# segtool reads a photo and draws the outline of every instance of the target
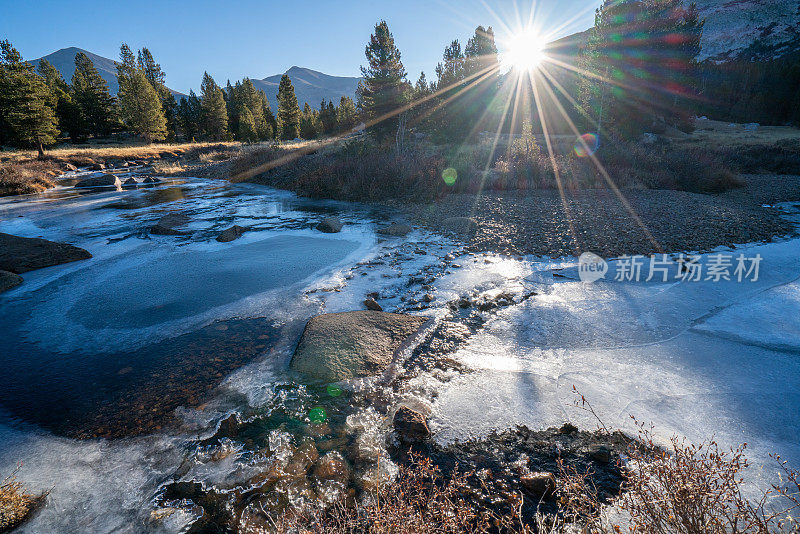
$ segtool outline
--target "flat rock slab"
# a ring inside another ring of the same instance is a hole
[[[91,258],[92,256],[88,251],[70,244],[54,242],[38,238],[25,238],[3,233],[0,233],[0,270],[19,274],[33,270],[74,261]]]
[[[374,311],[355,311],[340,313],[319,315],[308,322],[291,362],[292,369],[310,377],[324,381],[333,382],[378,374],[390,366],[397,352],[410,337],[417,333],[427,320],[423,317]]]
[[[21,284],[23,280],[19,275],[6,271],[0,270],[0,293],[4,292],[17,286]]]

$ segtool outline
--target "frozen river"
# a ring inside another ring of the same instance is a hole
[[[198,443],[231,413],[260,417],[271,444],[295,424],[291,416],[277,422],[278,414],[309,410],[320,398],[287,370],[290,353],[306,320],[317,313],[359,309],[366,293],[376,292],[386,311],[405,310],[409,299],[428,291],[436,299],[420,313],[440,319],[451,313],[447,304],[467,295],[536,293],[535,297],[486,315],[485,325],[451,356],[475,372],[445,376],[424,373],[396,394],[430,408],[432,429],[439,442],[478,436],[518,424],[545,428],[570,420],[582,427],[595,427],[592,417],[573,406],[575,385],[607,425],[632,430],[630,415],[654,424],[662,439],[674,433],[699,441],[713,436],[725,446],[747,442],[756,465],[750,480],[762,484],[775,473],[768,453],[777,453],[797,466],[800,461],[800,239],[744,246],[722,253],[762,257],[758,280],[678,281],[671,271],[669,280],[580,282],[575,259],[523,258],[459,255],[456,244],[418,230],[403,238],[383,240],[374,231],[388,215],[359,205],[305,200],[261,186],[194,182],[166,184],[153,189],[76,195],[68,187],[47,196],[0,200],[0,232],[73,243],[92,252],[92,259],[26,273],[24,285],[0,295],[0,405],[0,475],[22,464],[17,476],[34,490],[52,489],[47,505],[21,530],[29,532],[179,531],[196,517],[187,508],[153,519],[154,497],[168,480],[198,481],[209,487],[229,490],[246,481],[259,466],[235,439],[228,454],[207,458]],[[178,212],[189,217],[185,236],[154,236],[146,230],[162,216]],[[346,225],[340,234],[322,234],[312,228],[322,217],[337,214]],[[382,422],[366,414],[349,426],[381,440]],[[234,223],[249,229],[241,240],[220,244],[212,238]]]

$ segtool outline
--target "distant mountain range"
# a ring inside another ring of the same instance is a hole
[[[355,99],[355,94],[360,78],[354,77],[340,77],[328,75],[320,72],[305,68],[294,66],[284,73],[290,77],[301,108],[307,103],[314,108],[319,108],[322,99],[333,100],[335,105],[339,104],[340,97],[345,96]],[[273,110],[277,109],[277,93],[282,73],[262,79],[251,79],[257,89],[263,90],[266,94]]]
[[[292,81],[301,108],[306,103],[317,109],[322,99],[331,100],[337,105],[342,96],[354,97],[360,78],[332,76],[306,68],[293,66],[286,72]],[[115,95],[118,90],[116,75],[116,61],[98,55],[76,47],[70,47],[59,50],[41,58],[31,61],[37,68],[41,59],[45,59],[55,67],[66,81],[70,81],[75,70],[74,59],[78,53],[83,52],[91,59],[100,74],[107,83],[111,94]],[[265,92],[273,110],[277,109],[277,93],[282,73],[261,79],[251,78],[256,88]],[[185,95],[170,88],[177,99]],[[223,87],[228,80],[216,80]]]

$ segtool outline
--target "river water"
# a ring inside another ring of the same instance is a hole
[[[725,446],[748,441],[755,466],[753,488],[766,487],[776,471],[769,452],[800,464],[798,384],[800,380],[800,239],[742,246],[734,251],[764,257],[760,279],[755,282],[579,282],[575,259],[517,258],[462,254],[456,243],[418,229],[403,238],[381,238],[375,231],[395,215],[357,204],[307,200],[262,186],[187,179],[145,189],[84,193],[63,186],[43,195],[0,199],[0,232],[72,243],[92,252],[92,259],[24,273],[24,284],[0,296],[0,474],[16,473],[32,491],[51,491],[46,504],[21,530],[32,532],[210,532],[234,516],[242,520],[296,505],[332,500],[350,488],[391,477],[396,470],[386,452],[391,406],[408,403],[430,414],[431,427],[440,442],[477,437],[521,423],[540,429],[570,420],[584,428],[596,425],[592,417],[574,407],[573,385],[589,398],[606,425],[633,430],[629,415],[654,423],[664,439],[674,433],[698,441],[714,437]],[[385,310],[416,313],[442,321],[470,312],[481,326],[447,355],[472,372],[436,369],[419,373],[398,387],[386,388],[374,379],[342,384],[316,384],[290,372],[289,359],[307,319],[321,313],[362,309],[365,296],[374,291]],[[297,455],[341,460],[348,467],[347,482],[319,478]],[[186,236],[152,236],[147,229],[164,215],[187,215]],[[474,302],[507,294],[513,305],[482,311],[457,304],[467,298]],[[313,227],[327,215],[337,215],[345,224],[341,234],[323,234]],[[248,229],[242,238],[228,244],[213,239],[233,223]],[[786,216],[800,222],[800,205],[785,205]],[[297,471],[299,475],[273,477],[264,473]]]

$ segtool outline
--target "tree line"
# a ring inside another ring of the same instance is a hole
[[[203,76],[199,96],[192,91],[178,101],[165,84],[165,73],[146,47],[135,54],[127,44],[122,43],[117,68],[118,94],[112,97],[106,83],[88,56],[82,52],[75,55],[75,71],[69,83],[65,81],[57,69],[43,58],[37,68],[25,61],[8,40],[0,41],[0,145],[40,149],[55,144],[59,138],[68,138],[73,142],[84,142],[90,137],[101,138],[117,131],[126,131],[150,143],[154,141],[231,140],[250,142],[293,139],[301,136],[308,139],[347,132],[356,126],[358,118],[354,101],[344,95],[337,104],[323,100],[318,111],[307,106],[301,112],[290,77],[284,75],[279,84],[277,113],[272,112],[266,95],[247,78],[221,88],[207,72]]]

